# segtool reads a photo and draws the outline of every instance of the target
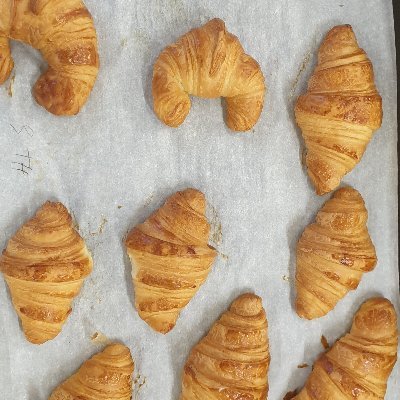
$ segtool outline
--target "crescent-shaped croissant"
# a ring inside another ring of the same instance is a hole
[[[154,68],[152,88],[155,113],[162,122],[172,127],[176,127],[182,124],[190,110],[191,104],[189,95],[210,98],[224,97],[226,101],[226,121],[229,128],[236,131],[246,131],[252,128],[258,120],[263,107],[265,90],[264,78],[259,65],[254,59],[245,53],[237,37],[226,31],[224,22],[219,19],[213,19],[203,26],[192,30],[185,34],[175,43],[164,49],[156,61]]]
[[[231,306],[213,326],[207,336],[200,341],[192,350],[184,367],[181,400],[198,400],[202,399],[217,400],[237,399],[260,400],[266,400],[268,391],[268,372],[270,361],[266,314],[262,306],[262,299],[252,294],[246,294],[237,298]]]
[[[368,232],[367,225],[368,214],[363,200],[359,192],[349,186],[336,191],[331,199],[326,202],[317,215],[316,222],[306,227],[298,243],[297,248],[296,287],[297,292],[296,303],[296,310],[299,316],[309,319],[321,317],[334,308],[338,301],[344,297],[350,290],[356,289],[364,273],[373,270],[377,261],[375,249]]]
[[[52,400],[131,400],[132,392],[132,374],[134,369],[134,365],[129,348],[121,344],[114,343],[108,346],[101,352],[95,355],[90,359],[83,363],[79,370],[54,390],[49,399]]]
[[[360,160],[374,132],[381,126],[382,118],[382,101],[374,83],[374,76],[372,64],[364,51],[358,46],[356,38],[350,25],[335,26],[326,36],[319,50],[318,57],[318,64],[309,82],[307,92],[298,98],[295,109],[296,121],[302,131],[307,150],[306,163],[309,175],[319,195],[332,191],[339,185],[343,176],[352,170]]]
[[[313,369],[303,389],[293,400],[345,400],[349,399],[370,400],[383,400],[385,395],[389,376],[397,359],[398,334],[397,327],[397,316],[393,306],[389,300],[382,298],[374,298],[365,302],[355,315],[350,333],[345,335],[314,363]]]
[[[71,305],[74,298],[79,292],[85,278],[92,271],[92,259],[83,240],[73,227],[72,220],[66,208],[60,203],[46,202],[37,212],[35,216],[23,225],[9,241],[0,259],[0,270],[4,275],[10,291],[13,304],[19,317],[27,340],[36,344],[40,344],[52,339],[60,333],[62,327],[72,310]]]
[[[164,334],[170,331],[175,325],[181,311],[189,302],[207,278],[216,255],[216,251],[208,245],[210,226],[205,215],[206,202],[205,197],[200,191],[193,189],[187,189],[171,196],[166,203],[143,223],[135,227],[128,235],[125,243],[132,265],[132,277],[135,290],[135,306],[141,318],[155,330]]]
[[[91,15],[81,0],[25,0],[21,1],[4,0],[0,1],[0,84],[6,80],[14,66],[9,45],[9,39],[22,41],[39,50],[48,64],[48,68],[35,84],[33,93],[36,101],[50,112],[56,115],[72,115],[77,113],[87,100],[89,96],[97,76],[99,64],[96,33]]]

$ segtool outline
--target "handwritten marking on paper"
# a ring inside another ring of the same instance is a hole
[[[28,125],[23,125],[19,128],[17,128],[12,124],[10,124],[10,128],[11,127],[13,132],[18,135],[22,134],[26,134],[31,137],[33,137],[34,133],[33,129]]]
[[[31,162],[32,158],[30,153],[29,150],[26,150],[26,153],[22,154],[15,154],[16,157],[18,157],[18,161],[12,161],[13,169],[20,172],[25,175],[29,175],[29,172],[32,171],[32,166]]]

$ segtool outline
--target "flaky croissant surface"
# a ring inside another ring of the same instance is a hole
[[[79,370],[54,390],[49,399],[52,400],[131,400],[132,392],[132,374],[134,369],[134,365],[129,348],[125,347],[124,345],[115,343],[108,346],[102,351],[83,363]]]
[[[251,129],[258,120],[263,107],[265,90],[264,78],[259,65],[255,60],[245,53],[237,37],[227,32],[223,21],[219,19],[213,19],[203,26],[192,30],[185,34],[175,43],[164,49],[156,61],[154,68],[152,89],[155,112],[160,120],[171,127],[176,127],[182,124],[189,112],[191,104],[189,94],[205,98],[211,98],[224,97],[226,101],[226,121],[229,128],[236,131],[245,131]]]
[[[385,395],[389,376],[397,359],[398,336],[397,325],[397,317],[393,306],[389,300],[382,298],[374,298],[365,302],[355,315],[350,333],[344,336],[316,361],[304,388],[293,400],[354,400],[383,400]]]
[[[141,318],[155,330],[164,334],[170,331],[175,325],[181,310],[185,307],[207,278],[216,255],[216,251],[208,245],[210,226],[205,215],[206,202],[205,197],[200,191],[193,189],[187,189],[170,196],[165,204],[144,222],[132,229],[125,242],[128,254],[132,263],[132,277],[135,290],[135,306]]]
[[[363,200],[359,192],[349,186],[336,191],[331,199],[327,201],[317,215],[316,222],[306,227],[298,243],[297,248],[296,287],[297,292],[296,303],[296,310],[299,316],[309,319],[317,318],[323,316],[335,307],[336,303],[350,291],[356,289],[364,273],[372,270],[375,266],[377,260],[375,250],[367,229],[367,222],[368,214]]]
[[[319,195],[332,191],[339,185],[343,176],[352,170],[360,160],[374,132],[381,126],[382,118],[382,101],[374,83],[374,76],[372,64],[364,51],[358,46],[356,38],[350,25],[335,26],[326,36],[319,50],[318,57],[318,64],[309,82],[307,92],[298,98],[295,109],[296,122],[301,128],[307,149],[306,164],[308,168],[308,173]]]
[[[238,297],[231,306],[213,326],[207,336],[200,341],[192,350],[184,367],[181,400],[198,400],[202,399],[217,400],[237,399],[254,400],[266,400],[268,391],[268,372],[270,361],[266,314],[262,306],[262,299],[252,294],[245,294]]]
[[[71,306],[74,298],[79,292],[85,278],[92,271],[92,259],[83,240],[73,227],[72,220],[66,208],[60,203],[46,202],[37,212],[35,216],[23,225],[9,241],[0,259],[0,270],[4,275],[10,291],[13,304],[20,319],[26,337],[31,343],[40,344],[52,339],[60,333],[62,327],[72,310]]]
[[[91,15],[81,0],[0,0],[0,84],[5,81],[13,68],[13,62],[10,51],[9,38],[22,41],[39,50],[48,64],[48,69],[36,82],[33,93],[36,101],[50,112],[57,115],[72,115],[78,113],[89,96],[97,76],[99,64],[96,33]]]

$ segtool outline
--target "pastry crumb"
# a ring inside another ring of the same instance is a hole
[[[218,252],[218,253],[222,259],[227,260],[229,259],[229,256],[221,252]]]
[[[94,343],[105,344],[110,342],[110,341],[105,335],[98,331],[96,331],[91,337],[91,341],[96,342]]]
[[[284,400],[290,400],[294,398],[297,394],[297,389],[293,390],[295,391],[291,391],[287,393],[286,394],[283,399]]]
[[[97,232],[90,232],[91,237],[92,236],[96,236],[102,234],[104,230],[105,226],[108,221],[103,215],[102,218],[102,219],[98,229]]]
[[[117,208],[120,209],[124,206],[121,205],[118,205]]]
[[[13,96],[14,91],[13,90],[15,78],[15,74],[14,73],[10,79],[9,78],[9,83],[7,87],[6,88],[7,93],[10,97],[14,97]]]
[[[297,368],[307,368],[309,365],[306,363],[305,363],[298,365]]]
[[[325,336],[323,334],[321,337],[321,343],[325,350],[329,349],[329,347],[330,347],[328,342]]]
[[[285,275],[283,275],[282,278],[283,280],[289,282],[290,280],[289,276]]]

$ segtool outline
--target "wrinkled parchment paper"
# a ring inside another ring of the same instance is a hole
[[[94,270],[75,301],[73,311],[58,338],[38,347],[25,341],[4,280],[0,277],[0,399],[45,400],[56,386],[78,368],[83,361],[104,347],[106,338],[122,341],[129,346],[136,363],[134,399],[154,400],[179,399],[181,372],[189,352],[236,296],[246,291],[253,291],[262,296],[268,316],[271,357],[269,399],[280,400],[287,392],[303,385],[312,367],[298,369],[299,363],[311,365],[323,349],[320,339],[323,334],[331,344],[349,329],[354,313],[365,299],[375,295],[385,295],[399,308],[397,229],[396,89],[393,18],[390,0],[237,0],[233,1],[145,0],[108,1],[85,0],[95,20],[99,39],[101,70],[90,100],[78,116],[70,118],[54,117],[37,105],[31,95],[31,88],[45,65],[36,51],[20,43],[13,43],[12,50],[15,61],[15,79],[0,87],[0,206],[0,246],[4,247],[8,238],[47,199],[62,201],[72,212],[94,257]],[[371,142],[360,164],[343,181],[359,190],[364,197],[369,213],[368,225],[379,259],[376,269],[364,277],[358,289],[346,296],[328,316],[311,322],[302,320],[293,312],[295,245],[305,226],[313,220],[319,208],[331,196],[317,197],[300,162],[304,144],[294,121],[293,108],[295,99],[305,88],[316,61],[316,52],[323,37],[333,25],[351,23],[362,46],[374,64],[377,86],[383,98],[384,116],[383,125]],[[140,319],[133,307],[129,263],[121,242],[127,230],[143,220],[175,191],[189,186],[203,190],[210,204],[208,212],[213,225],[212,243],[219,249],[220,254],[205,284],[183,312],[174,330],[166,336],[155,333]],[[239,37],[246,51],[259,61],[266,78],[268,89],[264,110],[252,133],[240,134],[229,131],[224,123],[221,101],[194,99],[192,109],[185,123],[178,129],[168,128],[158,121],[152,110],[151,87],[152,66],[159,52],[182,34],[216,16],[225,20],[228,29]],[[390,377],[386,400],[396,400],[400,391],[399,364]]]

